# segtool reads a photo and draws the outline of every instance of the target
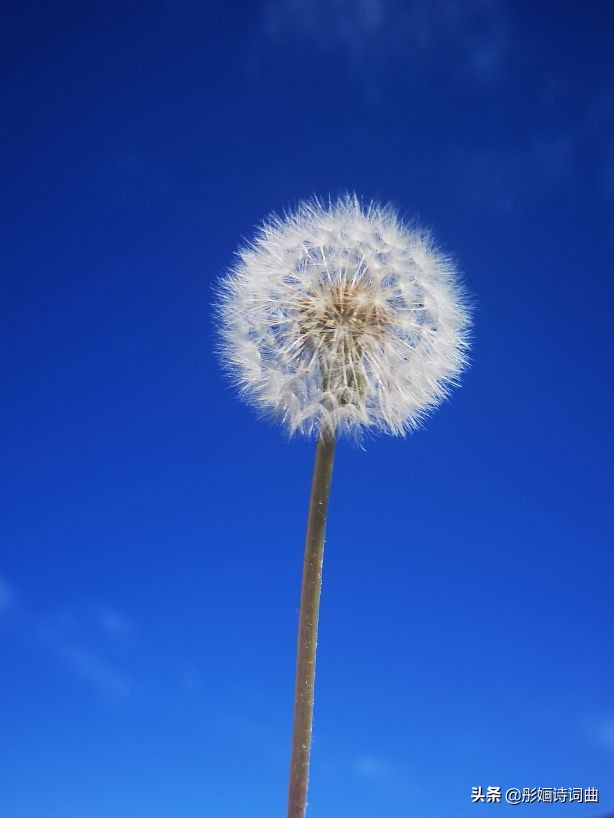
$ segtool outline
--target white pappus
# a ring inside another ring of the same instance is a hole
[[[283,217],[272,216],[261,225],[254,239],[238,252],[237,260],[219,284],[217,308],[222,362],[246,399],[281,421],[290,434],[352,435],[365,430],[402,434],[417,426],[423,417],[445,398],[467,363],[470,310],[456,267],[451,258],[436,248],[428,231],[406,226],[390,206],[362,205],[358,197],[349,195],[327,204],[313,198]]]

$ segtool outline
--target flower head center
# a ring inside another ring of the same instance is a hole
[[[378,302],[373,289],[361,282],[342,281],[337,283],[321,282],[302,297],[298,310],[298,318],[302,352],[310,359],[317,355],[324,390],[341,405],[358,404],[367,386],[368,381],[365,368],[367,350],[373,343],[383,340],[390,320],[386,310]]]
[[[383,337],[388,321],[387,311],[377,303],[371,289],[359,283],[342,282],[331,285],[321,282],[303,297],[298,309],[300,330],[305,347],[323,349],[331,353],[342,340],[345,348],[352,347],[358,353],[368,338],[379,339]]]

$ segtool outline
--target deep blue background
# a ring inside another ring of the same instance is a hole
[[[3,499],[0,580],[0,815],[13,818],[266,818],[285,814],[297,610],[312,444],[290,441],[236,400],[214,360],[211,305],[213,283],[260,217],[310,196],[354,190],[420,218],[458,259],[477,304],[472,367],[452,400],[407,441],[380,439],[338,449],[325,562],[309,816],[313,818],[448,818],[512,810],[504,805],[471,805],[471,787],[601,787],[600,805],[544,805],[543,809],[585,818],[614,809],[613,570],[611,497],[614,171],[614,13],[611,3],[388,0],[264,0],[252,3],[19,3],[2,20],[1,254]]]

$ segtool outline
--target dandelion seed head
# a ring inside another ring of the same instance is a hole
[[[245,398],[261,410],[279,419],[290,433],[352,435],[367,430],[401,435],[419,425],[422,419],[444,399],[466,365],[470,314],[454,262],[435,247],[428,231],[407,227],[391,208],[371,204],[364,207],[356,196],[347,196],[328,204],[315,200],[301,204],[294,212],[264,221],[253,241],[239,251],[236,262],[220,283],[218,305],[221,359]]]

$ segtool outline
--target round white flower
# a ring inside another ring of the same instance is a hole
[[[221,282],[218,307],[222,359],[244,396],[259,408],[281,420],[290,433],[351,434],[364,429],[403,435],[444,399],[466,364],[470,315],[453,260],[435,248],[428,232],[406,227],[390,207],[362,206],[357,197],[346,197],[326,206],[314,199],[283,218],[272,217],[261,226],[254,240],[239,251],[236,263]]]

